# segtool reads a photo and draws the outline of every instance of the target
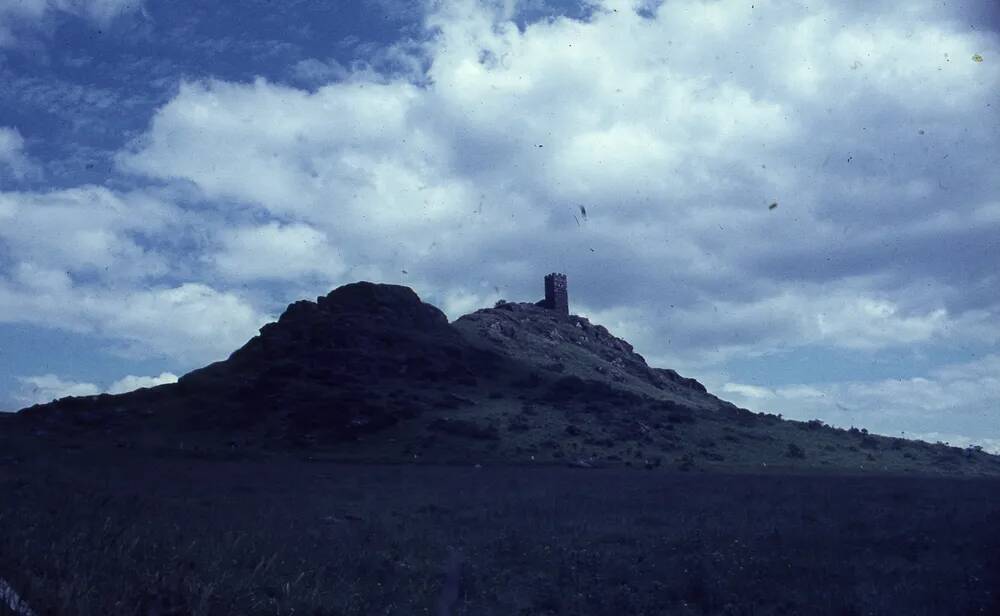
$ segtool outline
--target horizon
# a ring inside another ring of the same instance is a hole
[[[452,320],[477,308],[542,297],[542,274],[558,270],[568,275],[570,309],[631,343],[651,366],[674,369],[741,407],[888,435],[1000,450],[1000,306],[995,269],[1000,218],[997,165],[1000,15],[975,3],[894,3],[591,2],[301,3],[286,11],[261,2],[237,5],[96,0],[69,5],[36,0],[0,7],[0,150],[0,412],[67,395],[115,393],[164,382],[232,353],[293,300],[316,297],[357,278],[409,286]]]

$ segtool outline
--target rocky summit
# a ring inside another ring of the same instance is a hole
[[[552,373],[571,375],[646,396],[678,402],[702,409],[713,409],[730,404],[708,394],[704,386],[695,379],[682,377],[672,370],[651,368],[629,343],[612,335],[604,326],[592,324],[587,318],[574,315],[565,316],[534,304],[502,302],[492,309],[483,309],[457,319],[454,325],[471,342],[479,347],[497,351],[510,358]]]
[[[314,301],[297,301],[227,359],[190,372],[176,383],[124,394],[68,398],[22,410],[14,423],[37,435],[115,443],[120,447],[186,447],[205,452],[303,450],[311,457],[358,461],[549,464],[719,470],[772,468],[964,474],[1000,474],[1000,458],[979,452],[831,428],[819,421],[799,422],[742,409],[709,393],[702,384],[668,369],[650,367],[629,343],[585,318],[537,304],[500,302],[449,323],[445,315],[404,286],[361,282],[345,285]]]

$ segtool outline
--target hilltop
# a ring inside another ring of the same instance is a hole
[[[360,282],[340,287],[314,301],[297,301],[227,359],[188,373],[176,383],[123,394],[68,398],[22,410],[12,423],[47,438],[114,444],[121,448],[180,448],[212,456],[222,452],[299,451],[314,459],[395,462],[566,464],[586,467],[632,466],[649,468],[758,471],[762,469],[901,473],[1000,474],[1000,458],[985,453],[830,428],[818,421],[796,422],[738,407],[709,393],[701,383],[670,370],[652,367],[626,342],[585,318],[539,304],[501,302],[450,322],[438,308],[424,302],[408,287]]]

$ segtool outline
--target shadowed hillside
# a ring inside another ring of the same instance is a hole
[[[65,399],[21,411],[15,424],[39,436],[118,445],[122,448],[184,448],[206,455],[279,449],[301,450],[313,458],[395,462],[566,464],[581,466],[637,466],[646,468],[913,472],[959,474],[999,474],[1000,458],[979,452],[829,428],[818,421],[803,423],[741,409],[708,393],[700,383],[670,370],[650,367],[631,345],[584,318],[533,304],[505,303],[461,317],[450,325],[441,310],[425,303],[408,287],[361,282],[340,287],[316,301],[298,301],[227,359],[186,374],[177,383],[124,394]]]

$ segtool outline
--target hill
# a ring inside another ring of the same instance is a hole
[[[818,421],[797,422],[743,409],[710,394],[700,382],[648,364],[628,343],[584,318],[532,304],[504,303],[463,316],[451,324],[440,310],[424,302],[408,287],[360,282],[340,287],[314,301],[297,301],[227,359],[188,373],[176,383],[124,394],[68,398],[22,410],[13,423],[38,436],[125,447],[183,449],[206,455],[294,450],[316,459],[392,462],[558,464],[745,471],[781,470],[1000,475],[1000,458],[985,453],[830,428]]]

